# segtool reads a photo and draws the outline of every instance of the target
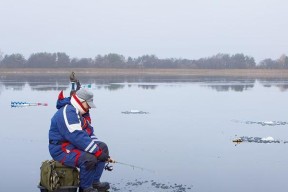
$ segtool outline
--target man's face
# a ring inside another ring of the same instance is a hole
[[[83,101],[82,104],[86,111],[88,111],[90,108],[87,102],[85,101]]]

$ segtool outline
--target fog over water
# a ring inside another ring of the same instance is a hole
[[[236,192],[249,191],[287,191],[288,185],[286,181],[288,168],[287,163],[288,157],[286,152],[288,136],[287,118],[288,104],[287,100],[288,92],[288,79],[257,79],[209,77],[197,78],[153,77],[125,77],[89,78],[79,77],[83,86],[89,88],[94,94],[94,98],[97,108],[91,110],[92,124],[98,137],[109,145],[111,157],[120,162],[134,166],[115,164],[112,172],[104,172],[102,180],[112,183],[112,191],[165,191],[170,192],[179,191],[232,191]],[[48,132],[52,115],[56,112],[56,100],[60,90],[64,90],[65,95],[69,94],[69,83],[66,78],[48,77],[21,77],[17,78],[2,77],[0,81],[0,115],[2,119],[2,125],[0,129],[1,170],[0,191],[25,191],[36,192],[40,176],[40,167],[42,160],[51,159],[48,150]],[[232,140],[241,136],[265,138],[271,138],[281,141],[278,143],[261,143],[251,142],[233,143]],[[48,106],[15,107],[11,108],[11,101],[15,101],[48,103]],[[144,114],[126,114],[121,112],[135,110],[149,112]]]
[[[178,1],[172,0],[148,0],[144,1],[124,0],[118,1],[108,0],[102,1],[88,0],[84,2],[75,0],[63,1],[52,0],[48,1],[26,0],[1,0],[0,13],[1,31],[0,29],[1,50],[4,54],[21,53],[27,58],[33,53],[42,52],[64,52],[73,57],[84,57],[93,58],[99,54],[117,53],[126,56],[136,57],[148,54],[154,54],[161,58],[176,58],[199,59],[222,53],[234,54],[239,53],[255,57],[257,62],[267,58],[277,59],[283,54],[287,54],[288,45],[286,39],[288,27],[283,23],[288,16],[286,9],[288,2],[284,0],[265,1],[261,0],[243,0],[239,1],[223,0],[212,1],[208,0],[182,0]]]

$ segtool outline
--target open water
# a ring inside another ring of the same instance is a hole
[[[288,190],[287,176],[288,172],[288,157],[287,153],[288,127],[288,80],[278,79],[209,78],[143,77],[129,78],[125,77],[89,78],[79,77],[80,81],[94,93],[94,97],[97,108],[91,110],[92,124],[98,137],[109,145],[111,157],[120,162],[134,166],[114,164],[112,172],[105,171],[101,180],[112,183],[112,191],[140,191],[182,192],[195,191],[200,192],[231,191],[235,192],[252,191],[260,191],[265,192],[272,191],[283,192]],[[51,158],[48,151],[48,132],[50,124],[50,119],[56,111],[55,105],[58,94],[62,89],[67,96],[70,90],[68,78],[46,77],[0,77],[0,114],[1,118],[0,137],[1,164],[0,181],[0,191],[18,192],[23,191],[36,192],[40,191],[37,187],[39,182],[41,161]],[[232,143],[233,138],[242,137],[272,138],[280,141],[273,143],[262,143],[252,142]],[[11,101],[48,103],[48,106],[10,107]],[[144,114],[128,114],[122,113],[132,111],[149,112]]]

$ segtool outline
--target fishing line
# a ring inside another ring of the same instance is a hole
[[[156,173],[156,171],[149,169],[141,167],[126,163],[113,160],[114,161],[110,161],[110,163],[115,163],[131,167],[134,169],[141,169],[143,171],[148,171],[154,173]],[[114,169],[110,167],[112,166],[109,166],[109,161],[108,164],[106,166],[108,167],[105,169],[109,171],[109,169]]]

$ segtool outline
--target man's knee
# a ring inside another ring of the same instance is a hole
[[[93,155],[89,153],[85,152],[80,158],[79,161],[80,161],[83,166],[84,164],[85,169],[88,170],[92,170],[96,168],[97,160],[97,158]],[[80,166],[81,168],[81,165]]]
[[[101,148],[103,152],[109,155],[109,150],[107,144],[103,142],[100,142],[96,144]]]

